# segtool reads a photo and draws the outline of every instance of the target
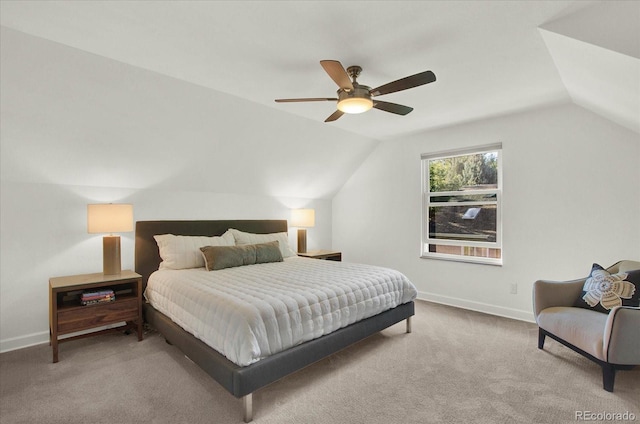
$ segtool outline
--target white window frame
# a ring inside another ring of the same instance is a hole
[[[422,205],[421,258],[448,260],[502,266],[504,254],[502,244],[502,143],[431,153],[421,155],[422,177]],[[492,204],[496,204],[496,242],[487,242],[463,240],[459,241],[447,239],[429,238],[429,207],[434,205],[443,207],[443,203],[431,202],[431,197],[453,195],[460,195],[461,191],[437,192],[430,192],[430,182],[429,161],[435,159],[442,159],[466,155],[487,153],[497,151],[497,189],[474,190],[468,194],[478,195],[485,194],[496,194],[496,201],[447,202],[446,206],[466,206],[471,207]],[[495,258],[476,256],[470,256],[432,252],[429,251],[429,244],[434,244],[467,247],[478,247],[500,249],[500,258]]]

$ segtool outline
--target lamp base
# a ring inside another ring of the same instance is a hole
[[[120,240],[120,236],[103,236],[103,274],[108,275],[115,275],[121,273],[121,259]]]
[[[298,230],[298,236],[297,241],[298,253],[306,253],[307,251],[307,237],[306,239],[307,234],[306,229],[301,228],[299,229]]]

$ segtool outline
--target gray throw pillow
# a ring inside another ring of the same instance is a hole
[[[206,269],[209,271],[254,264],[273,262],[282,262],[283,258],[280,250],[278,241],[258,244],[238,246],[206,246],[200,248],[205,262]]]

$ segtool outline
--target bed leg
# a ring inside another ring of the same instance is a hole
[[[411,316],[406,319],[406,333],[411,333],[412,331],[412,318]]]
[[[243,418],[245,423],[248,423],[252,421],[253,417],[252,396],[251,392],[250,394],[246,395],[242,397],[243,405]]]

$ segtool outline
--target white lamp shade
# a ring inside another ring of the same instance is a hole
[[[315,209],[293,209],[291,217],[291,227],[300,227],[307,228],[314,227],[315,223]]]
[[[87,204],[87,225],[88,233],[103,233],[126,232],[133,231],[133,208],[131,204]]]

